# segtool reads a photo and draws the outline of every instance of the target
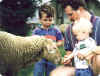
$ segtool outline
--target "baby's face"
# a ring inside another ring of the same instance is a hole
[[[84,40],[89,37],[89,33],[86,31],[79,30],[73,33],[75,34],[77,40],[80,41],[80,40]]]

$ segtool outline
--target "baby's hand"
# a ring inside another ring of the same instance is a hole
[[[85,59],[84,55],[78,52],[77,55],[78,58],[82,60]]]

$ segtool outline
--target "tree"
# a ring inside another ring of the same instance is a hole
[[[1,13],[0,19],[3,21],[1,23],[3,28],[8,32],[18,35],[23,35],[24,36],[28,34],[26,33],[30,30],[28,25],[26,23],[27,18],[33,16],[34,14],[34,10],[35,12],[37,0],[3,0],[0,4],[0,13],[1,11],[0,15]]]

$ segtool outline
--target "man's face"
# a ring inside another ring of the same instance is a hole
[[[78,15],[76,11],[71,8],[73,7],[70,6],[66,6],[65,11],[66,14],[71,21],[75,21],[77,19]]]

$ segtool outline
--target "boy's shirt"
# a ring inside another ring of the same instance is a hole
[[[50,26],[48,29],[44,29],[40,26],[33,30],[32,34],[34,35],[35,34],[36,35],[45,36],[45,37],[53,40],[57,42],[60,41],[64,40],[63,39],[63,36],[59,29],[53,26],[56,26],[54,25]]]
[[[77,54],[78,52],[84,55],[85,54],[89,53],[88,52],[93,50],[94,48],[95,50],[96,44],[95,39],[94,41],[91,37],[85,40],[83,40],[79,42],[76,44],[73,52],[74,56],[75,67],[78,69],[84,69],[88,68],[89,64],[88,61],[84,59],[85,60],[80,60],[77,56]]]

